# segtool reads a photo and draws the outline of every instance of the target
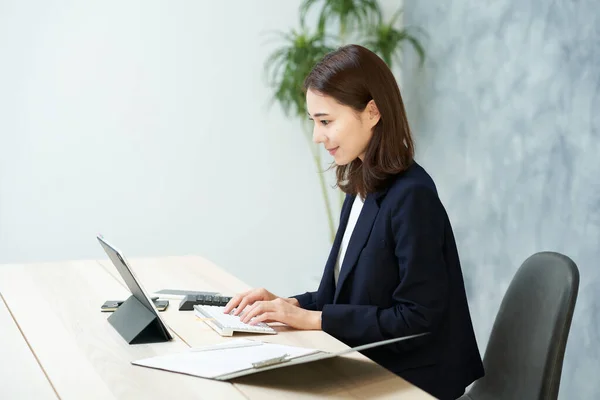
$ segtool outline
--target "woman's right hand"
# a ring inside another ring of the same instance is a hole
[[[259,288],[257,289],[253,289],[235,296],[231,299],[225,307],[224,313],[229,314],[235,308],[233,315],[239,315],[248,306],[258,301],[272,301],[281,298],[263,288]],[[283,298],[283,300],[295,306],[299,306],[298,301],[292,298],[290,299]]]

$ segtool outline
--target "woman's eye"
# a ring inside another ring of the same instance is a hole
[[[327,120],[322,120],[320,121],[322,125],[327,126],[329,123],[329,121]]]

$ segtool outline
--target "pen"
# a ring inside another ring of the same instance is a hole
[[[256,362],[253,362],[252,364],[254,368],[259,368],[268,366],[285,362],[291,360],[286,358],[289,357],[289,354],[284,354],[284,355],[277,357],[260,361]]]

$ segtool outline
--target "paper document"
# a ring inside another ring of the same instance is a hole
[[[217,380],[227,380],[272,369],[310,362],[339,356],[344,354],[376,347],[414,338],[428,334],[423,333],[363,345],[332,353],[324,352],[314,349],[268,343],[246,339],[236,339],[212,346],[193,348],[184,352],[148,358],[131,362],[135,365],[163,370]]]
[[[289,360],[299,357],[317,353],[318,350],[262,342],[245,339],[236,339],[222,344],[200,348],[193,348],[185,352],[155,357],[134,361],[132,364],[213,379],[230,374],[254,369],[259,363],[274,359]]]

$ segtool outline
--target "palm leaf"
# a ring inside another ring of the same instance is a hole
[[[388,22],[381,22],[377,24],[371,25],[366,29],[365,34],[367,38],[365,41],[365,46],[379,55],[391,68],[395,61],[399,61],[399,54],[402,49],[403,43],[407,42],[411,44],[417,53],[420,59],[420,64],[423,65],[425,58],[425,51],[423,46],[415,34],[412,33],[413,29],[409,28],[399,29],[394,26],[402,11],[400,8],[392,17]]]
[[[300,11],[301,21],[305,21],[307,14],[315,4],[322,3],[322,6],[319,12],[318,23],[318,28],[319,32],[324,33],[327,26],[329,26],[334,22],[339,23],[339,31],[340,37],[345,38],[348,32],[355,29],[360,29],[368,24],[369,19],[374,19],[379,22],[381,18],[381,10],[376,0],[304,0],[300,7]]]
[[[297,31],[293,30],[289,35],[279,35],[282,40],[282,44],[270,54],[265,63],[265,76],[267,83],[273,90],[273,95],[270,103],[276,102],[280,104],[285,114],[300,117],[306,117],[306,107],[304,94],[302,88],[304,80],[312,68],[324,55],[333,50],[327,43],[327,37],[319,32],[311,34],[305,30]]]
[[[405,39],[406,40],[411,44],[418,55],[420,60],[420,65],[423,65],[425,58],[425,49],[416,37],[409,34],[406,34]]]

